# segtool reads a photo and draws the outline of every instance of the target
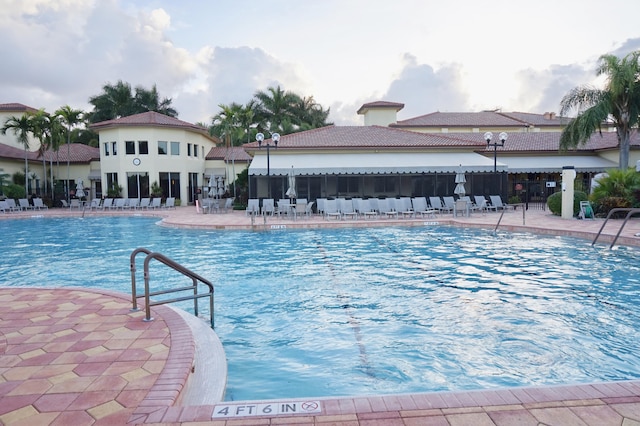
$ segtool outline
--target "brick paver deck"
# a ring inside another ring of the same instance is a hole
[[[231,418],[211,418],[226,404],[232,408],[255,406],[275,401],[221,403],[217,405],[195,406],[181,405],[180,394],[192,370],[194,359],[194,338],[181,316],[164,306],[153,307],[155,322],[142,322],[143,312],[130,312],[130,302],[126,295],[96,290],[0,287],[0,423],[8,425],[107,425],[130,424],[234,425],[512,425],[640,425],[640,381],[632,381],[584,385],[506,389],[483,391],[312,399],[320,404],[319,412],[273,416],[238,416]],[[291,220],[277,218],[259,219],[253,222],[241,212],[207,215],[198,214],[192,206],[172,210],[107,213],[85,212],[87,216],[105,214],[150,214],[164,217],[164,225],[226,229],[267,229],[271,227],[382,226],[401,224],[408,226],[423,226],[434,219],[415,219],[328,222],[320,218]],[[545,212],[527,211],[525,226],[520,212],[504,214],[500,229],[559,234],[591,239],[603,221],[562,220]],[[494,228],[498,214],[489,214],[457,219],[448,214],[434,220],[441,224]],[[619,239],[619,244],[640,245],[640,220],[632,220]],[[43,216],[80,215],[79,211],[53,209],[49,211],[4,214],[0,218]],[[607,246],[619,229],[619,221],[607,227],[601,240]]]

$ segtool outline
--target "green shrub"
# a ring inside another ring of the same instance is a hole
[[[552,214],[560,216],[562,211],[562,191],[553,194],[547,198],[547,205]],[[580,208],[580,202],[588,200],[587,194],[581,191],[574,191],[573,215],[575,216],[579,214]]]
[[[3,192],[6,197],[14,199],[25,198],[25,187],[22,185],[14,184],[10,184],[4,187],[3,188]]]
[[[609,211],[615,208],[630,208],[631,204],[627,198],[621,197],[616,197],[612,196],[610,197],[604,197],[600,198],[594,208],[595,208],[599,215],[605,217],[608,215]],[[627,212],[619,212],[612,215],[612,218],[622,218],[626,216]]]

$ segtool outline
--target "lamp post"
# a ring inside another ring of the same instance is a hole
[[[503,147],[509,135],[505,132],[501,132],[499,135],[500,142],[495,142],[491,143],[493,136],[493,132],[487,132],[483,135],[487,143],[487,147],[493,146],[494,152],[494,181],[499,190],[501,185],[498,184],[497,173],[497,146]]]
[[[267,174],[268,194],[267,198],[271,198],[270,173],[270,143],[266,142],[267,154]],[[280,138],[280,133],[272,133],[271,138],[273,142],[275,148],[277,148],[277,145]],[[260,150],[264,139],[264,133],[257,133],[256,138],[256,142],[257,140]]]

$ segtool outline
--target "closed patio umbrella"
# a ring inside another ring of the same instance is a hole
[[[84,187],[82,179],[77,181],[76,190],[76,196],[77,198],[81,198],[85,197]]]
[[[456,175],[455,180],[456,186],[453,193],[461,197],[465,195],[466,193],[465,185],[466,179],[465,175],[461,167]]]
[[[286,195],[290,198],[292,199],[297,197],[296,191],[295,188],[295,176],[293,167],[293,165],[289,174],[288,179],[289,186],[287,192],[286,190]]]

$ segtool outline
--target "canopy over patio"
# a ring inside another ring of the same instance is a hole
[[[314,175],[353,175],[376,174],[405,174],[428,173],[458,173],[461,169],[463,173],[480,172],[492,172],[494,167],[493,160],[478,154],[470,152],[452,153],[407,153],[379,152],[377,153],[341,153],[323,154],[319,153],[297,154],[279,154],[270,156],[269,174],[287,176],[293,167],[297,176]],[[267,176],[267,155],[255,155],[249,169],[249,175]],[[498,162],[497,168],[500,173],[508,170],[505,164]]]

